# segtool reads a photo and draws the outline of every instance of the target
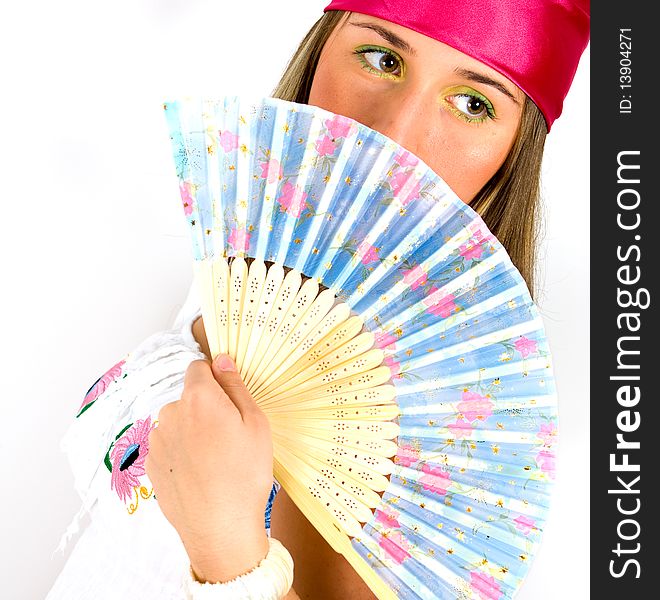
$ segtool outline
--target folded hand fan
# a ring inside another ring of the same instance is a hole
[[[518,589],[537,548],[548,506],[557,430],[555,388],[542,321],[524,282],[505,251],[478,216],[421,160],[384,136],[348,118],[310,106],[268,98],[257,101],[230,97],[215,99],[184,99],[164,104],[184,209],[192,237],[196,280],[200,287],[204,322],[212,353],[230,353],[252,394],[270,420],[274,447],[274,475],[304,514],[335,550],[343,554],[379,598],[510,598]]]

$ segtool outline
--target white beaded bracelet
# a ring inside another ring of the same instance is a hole
[[[277,540],[269,537],[269,551],[266,557],[252,570],[230,581],[221,583],[202,583],[197,580],[191,566],[185,581],[186,600],[279,600],[285,597],[291,588],[293,581],[293,560],[286,548]]]

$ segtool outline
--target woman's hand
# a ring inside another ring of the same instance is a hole
[[[158,416],[158,425],[149,435],[149,452],[144,466],[153,485],[161,510],[180,535],[198,579],[202,581],[227,581],[252,569],[267,555],[268,543],[264,525],[264,512],[272,485],[272,444],[268,419],[258,407],[245,386],[232,360],[227,355],[219,355],[212,365],[203,360],[193,361],[186,370],[182,399],[162,406]]]

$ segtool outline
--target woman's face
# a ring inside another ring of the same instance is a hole
[[[434,39],[388,21],[352,12],[348,19],[335,29],[323,48],[310,91],[309,104],[350,117],[391,138],[419,157],[441,176],[464,202],[469,203],[503,163],[513,143],[520,119],[524,98],[523,92],[506,78],[488,66]]]

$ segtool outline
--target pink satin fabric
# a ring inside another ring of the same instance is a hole
[[[561,114],[564,99],[574,78],[580,57],[589,40],[590,23],[589,0],[333,0],[323,11],[336,10],[351,11],[380,18],[413,30],[440,41],[488,65],[505,76],[525,92],[539,108],[545,117],[549,131],[554,120]]]

